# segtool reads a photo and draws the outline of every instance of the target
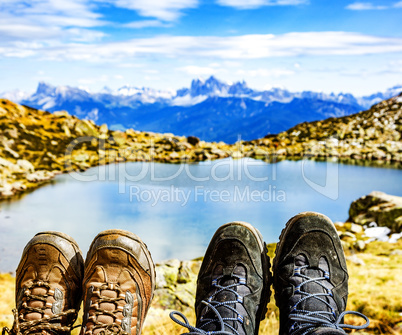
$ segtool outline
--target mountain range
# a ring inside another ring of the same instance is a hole
[[[0,93],[0,98],[5,98],[31,107],[51,111],[66,110],[71,114],[83,119],[91,119],[97,124],[107,124],[111,129],[120,130],[131,128],[142,131],[173,133],[177,135],[193,135],[207,141],[222,141],[233,144],[237,139],[250,140],[284,131],[302,122],[307,122],[348,115],[367,109],[372,105],[396,95],[402,91],[402,85],[393,87],[384,92],[362,97],[356,97],[351,94],[328,94],[310,91],[294,92],[278,88],[262,91],[250,89],[244,81],[231,84],[223,82],[212,76],[206,80],[198,79],[193,80],[189,88],[183,88],[176,91],[163,91],[150,88],[140,88],[125,86],[115,91],[108,88],[96,93],[80,88],[65,86],[54,86],[41,82],[33,94],[17,91]]]

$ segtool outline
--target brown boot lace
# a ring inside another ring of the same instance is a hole
[[[2,331],[2,335],[8,334],[13,335],[25,335],[37,333],[41,333],[44,331],[55,334],[69,334],[73,328],[73,320],[75,320],[78,312],[74,309],[72,309],[62,312],[63,304],[63,292],[57,288],[53,290],[48,283],[41,281],[34,281],[30,284],[25,286],[20,295],[23,296],[16,300],[20,302],[17,307],[20,311],[19,315],[17,309],[13,309],[14,322],[12,328],[4,327]],[[39,313],[41,318],[34,320],[27,320],[25,315],[30,313]],[[45,288],[48,293],[37,295],[31,293],[34,288]],[[38,301],[43,302],[43,307],[32,307],[27,304],[32,301]],[[55,302],[52,304],[46,300],[50,295],[54,297]],[[63,316],[68,320],[66,325],[62,327],[61,322]],[[45,310],[50,308],[53,314],[50,316],[45,314]]]
[[[99,330],[98,335],[124,335],[131,334],[131,320],[133,312],[134,298],[133,294],[129,291],[123,292],[123,291],[118,284],[106,283],[96,289],[92,286],[89,287],[86,302],[85,312],[87,310],[87,316],[86,323],[89,322],[94,325],[88,330],[84,329],[84,334],[94,334],[94,331]],[[104,323],[98,320],[100,316],[108,316],[112,318],[113,322]],[[111,292],[115,292],[115,298],[102,294],[103,291]],[[102,304],[109,307],[108,309],[102,308]],[[97,298],[93,303],[91,297],[95,297]],[[112,304],[115,308],[111,308]]]

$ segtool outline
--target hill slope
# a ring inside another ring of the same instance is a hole
[[[402,92],[399,96],[380,102],[368,110],[353,115],[336,118],[331,118],[321,121],[302,123],[286,131],[274,136],[269,136],[265,138],[248,142],[266,150],[270,152],[286,156],[303,157],[329,157],[350,158],[360,160],[374,160],[382,162],[391,161],[402,162]]]

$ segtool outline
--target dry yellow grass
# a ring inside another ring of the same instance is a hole
[[[1,299],[0,302],[0,327],[11,326],[13,321],[12,308],[14,308],[15,290],[15,279],[11,274],[5,273],[7,274],[0,274],[0,295]]]
[[[365,262],[363,266],[348,262],[348,268],[350,277],[349,284],[349,299],[347,309],[362,312],[370,318],[371,323],[370,328],[358,333],[402,335],[402,254],[402,240],[395,244],[376,242],[370,244],[365,253],[356,253],[357,257]],[[162,310],[151,307],[143,329],[143,335],[180,334],[188,330],[172,322],[169,317],[169,310]],[[0,326],[6,326],[11,327],[13,319],[11,310],[14,306],[14,277],[9,274],[0,274],[0,294],[2,298],[0,302]],[[272,295],[266,318],[260,325],[260,335],[266,335],[278,334],[279,326],[279,313]],[[362,324],[362,319],[348,316],[346,322],[353,324]],[[185,313],[191,324],[195,325],[195,318],[193,310]],[[80,329],[75,329],[72,334],[77,335]],[[269,248],[269,253],[272,257],[273,248]],[[80,316],[77,325],[82,321]]]

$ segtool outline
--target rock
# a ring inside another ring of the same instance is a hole
[[[176,309],[182,311],[193,307],[195,299],[197,275],[202,261],[197,260],[189,261],[180,261],[176,259],[167,261],[163,262],[156,265],[156,286],[154,303],[157,307],[161,307],[165,309]]]
[[[341,240],[350,241],[350,240],[352,241],[356,241],[356,237],[353,233],[349,232],[342,232],[340,236]]]
[[[175,151],[174,151],[169,154],[169,158],[172,160],[178,160],[180,158],[179,154]]]
[[[391,231],[388,227],[374,227],[372,228],[367,228],[365,231],[365,236],[366,236],[372,240],[387,241],[389,240],[388,234],[389,235]]]
[[[250,152],[251,157],[254,157],[258,159],[263,159],[268,157],[269,155],[269,153],[263,149],[258,147],[254,149]]]
[[[402,233],[398,233],[400,234],[391,234],[388,241],[390,243],[396,243],[401,237],[402,239]]]
[[[354,244],[354,248],[359,251],[363,251],[366,247],[366,243],[362,240],[357,240]]]
[[[335,222],[334,221],[334,225],[337,230],[342,229],[344,227],[345,223],[341,222],[337,222],[339,221]]]
[[[201,140],[197,137],[193,136],[188,136],[187,138],[187,142],[191,144],[192,146],[196,146],[200,141]]]
[[[345,228],[349,231],[355,234],[362,234],[364,231],[363,227],[360,225],[353,223],[347,223],[349,222],[345,223]]]
[[[126,142],[126,134],[120,131],[114,131],[113,134],[113,139],[115,143],[119,146],[121,146],[125,144]]]
[[[63,124],[62,127],[61,127],[64,132],[64,133],[67,137],[71,137],[71,132],[69,128],[66,124]]]
[[[39,182],[43,182],[51,179],[54,175],[54,173],[49,171],[43,170],[38,170],[40,171],[36,171],[27,175],[26,178],[29,182],[37,183]]]
[[[53,115],[57,117],[70,117],[70,114],[66,111],[56,111],[52,113],[54,114]]]
[[[227,153],[226,152],[222,150],[217,148],[214,148],[211,150],[211,154],[216,155],[218,158],[222,158],[227,156]]]
[[[402,197],[388,195],[382,192],[375,191],[356,200],[351,205],[349,211],[349,217],[348,221],[363,225],[368,224],[374,221],[380,226],[386,227],[390,228],[392,233],[400,233],[402,226]]]
[[[107,124],[102,124],[99,130],[100,133],[103,134],[107,134],[108,132],[108,128]]]
[[[14,195],[13,188],[11,184],[6,183],[1,186],[0,187],[0,194],[4,197],[9,197],[13,195]]]
[[[88,120],[80,120],[76,123],[75,128],[75,130],[78,134],[80,136],[97,136],[99,135],[98,131],[93,123]]]
[[[86,153],[81,153],[79,154],[75,154],[73,157],[73,161],[76,162],[85,162],[89,160],[90,156]]]
[[[231,157],[234,159],[239,159],[243,157],[243,154],[242,153],[238,151],[235,151],[231,153]]]
[[[33,172],[35,169],[32,163],[26,160],[23,160],[21,159],[17,161],[17,166],[21,168],[21,170],[28,172]]]
[[[0,158],[0,168],[1,166],[3,167],[12,168],[14,165],[15,164],[10,161],[1,157]]]
[[[359,266],[365,266],[365,262],[356,255],[354,253],[353,255],[346,257],[346,261],[347,260],[352,263]]]

